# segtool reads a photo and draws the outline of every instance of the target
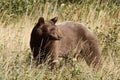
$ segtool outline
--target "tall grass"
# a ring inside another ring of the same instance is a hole
[[[41,0],[41,2],[32,2],[28,4],[28,3],[24,5],[25,7],[20,8],[21,10],[17,12],[16,11],[22,4],[22,2],[14,0],[13,1],[11,6],[15,5],[14,3],[18,4],[14,7],[7,6],[11,3],[7,0],[2,2],[7,4],[3,6],[0,10],[2,11],[0,14],[1,18],[0,19],[0,68],[0,80],[120,80],[120,10],[119,8],[120,6],[111,0],[109,0],[104,3],[100,3],[96,1],[83,0],[83,1],[79,3],[75,2],[74,3],[70,2],[64,2],[64,1],[59,3],[59,0],[57,1],[49,2],[45,2]],[[49,19],[57,15],[59,19],[58,23],[68,20],[71,20],[83,23],[93,32],[95,33],[97,37],[100,44],[103,65],[101,69],[97,71],[94,71],[86,65],[85,61],[73,61],[72,64],[74,66],[64,65],[56,70],[51,71],[46,67],[49,67],[45,64],[41,65],[38,67],[34,66],[34,64],[32,60],[32,55],[31,51],[29,47],[30,34],[32,29],[40,16],[42,16],[46,18],[44,19]],[[38,0],[33,0],[36,1]],[[30,4],[33,3],[35,4]],[[6,6],[8,7],[3,7]]]

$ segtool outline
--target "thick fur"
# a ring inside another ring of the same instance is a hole
[[[101,57],[97,41],[94,35],[83,25],[77,22],[69,21],[67,21],[57,25],[55,24],[57,21],[57,17],[51,19],[45,22],[43,17],[40,17],[37,24],[35,26],[32,31],[31,35],[30,46],[33,53],[33,57],[35,60],[39,53],[40,55],[40,63],[45,60],[46,60],[48,55],[51,55],[51,63],[55,66],[57,62],[59,57],[63,57],[64,58],[68,56],[69,54],[73,54],[69,52],[72,50],[75,50],[74,58],[79,58],[80,55],[86,62],[90,67],[92,65],[94,67],[99,66],[101,63]]]

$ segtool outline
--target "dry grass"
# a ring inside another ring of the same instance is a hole
[[[71,4],[65,5],[67,4],[62,4],[62,6],[58,7],[57,8],[57,3],[55,4],[55,8],[51,10],[50,7],[50,3],[46,3],[44,9],[43,13],[40,12],[41,8],[33,15],[32,14],[28,16],[26,14],[22,16],[17,23],[14,23],[6,24],[7,22],[6,21],[2,22],[3,17],[0,20],[0,48],[0,80],[120,80],[120,32],[120,16],[119,14],[120,10],[115,6],[114,5],[111,9],[107,9],[107,5],[104,9],[99,8],[98,5],[94,6],[94,4],[90,5],[87,7],[83,4],[79,5],[75,3],[76,4]],[[33,27],[39,16],[44,16],[46,19],[55,16],[56,14],[59,18],[59,22],[61,22],[67,20],[72,20],[84,23],[88,28],[96,34],[100,43],[101,47],[103,64],[102,68],[98,71],[93,71],[92,68],[89,68],[84,61],[73,61],[73,66],[71,67],[64,65],[60,68],[56,70],[51,71],[47,69],[47,65],[44,64],[39,67],[35,67],[33,62],[32,61],[32,55],[31,51],[29,47],[30,34]],[[96,9],[99,9],[99,11],[96,11]],[[10,19],[8,18],[8,20],[12,20]],[[52,13],[49,12],[51,11]]]

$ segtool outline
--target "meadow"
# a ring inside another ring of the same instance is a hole
[[[120,80],[120,4],[119,0],[102,0],[98,1],[94,0],[67,0],[69,1],[59,0],[48,1],[42,0],[10,0],[0,0],[0,53],[0,80]],[[78,61],[71,60],[69,61],[73,63],[71,67],[65,65],[64,61],[61,61],[62,67],[52,71],[48,69],[46,64],[41,65],[38,67],[36,67],[32,58],[32,52],[31,52],[29,44],[31,31],[40,16],[42,16],[46,19],[49,19],[56,16],[58,17],[58,23],[65,21],[76,21],[84,24],[88,28],[96,35],[99,42],[102,58],[102,62],[103,64],[101,68],[97,71],[95,71],[86,64],[84,60]]]

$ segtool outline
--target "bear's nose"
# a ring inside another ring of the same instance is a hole
[[[62,39],[62,37],[60,36],[58,36],[58,40]]]

